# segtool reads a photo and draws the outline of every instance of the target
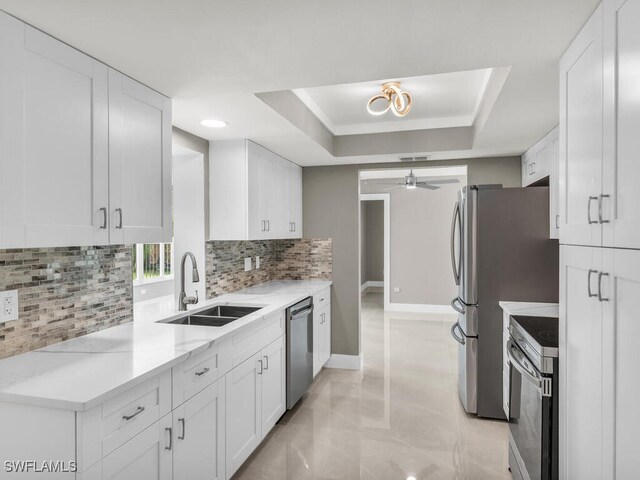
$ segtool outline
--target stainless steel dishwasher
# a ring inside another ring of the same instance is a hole
[[[287,350],[286,376],[287,388],[287,409],[291,409],[300,399],[312,383],[313,377],[313,300],[312,296],[286,309],[286,328]]]

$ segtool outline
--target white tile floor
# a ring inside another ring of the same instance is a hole
[[[480,419],[465,414],[457,397],[457,368],[456,345],[449,335],[452,316],[419,314],[383,313],[381,292],[363,294],[362,339],[364,371],[331,370],[326,368],[318,375],[307,397],[291,412],[286,415],[236,475],[233,480],[300,480],[305,479],[358,480],[398,480],[451,479],[462,480],[511,479],[507,469],[507,423]]]

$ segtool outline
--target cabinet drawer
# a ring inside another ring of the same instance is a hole
[[[219,375],[219,353],[217,344],[212,344],[204,351],[190,355],[188,359],[172,369],[173,377],[173,408],[175,408],[217,380]]]
[[[260,325],[249,329],[232,337],[229,347],[231,363],[228,366],[231,370],[272,342],[282,336],[285,332],[284,311],[278,311],[267,316],[262,320]]]
[[[171,411],[171,371],[167,371],[141,384],[126,391],[90,410],[78,414],[78,463],[81,471],[92,465],[156,422]]]
[[[330,286],[318,293],[313,296],[314,309],[319,310],[323,309],[326,305],[330,304],[331,300],[331,288]]]

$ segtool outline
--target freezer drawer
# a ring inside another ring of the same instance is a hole
[[[477,365],[478,339],[473,337],[467,337],[461,334],[457,321],[452,328],[452,335],[458,343],[458,391],[461,402],[464,408],[467,413],[477,413]]]

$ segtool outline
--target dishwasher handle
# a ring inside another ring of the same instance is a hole
[[[311,305],[310,306],[299,309],[291,312],[290,314],[292,319],[294,318],[306,316],[307,316],[313,313],[314,307],[315,306]]]

